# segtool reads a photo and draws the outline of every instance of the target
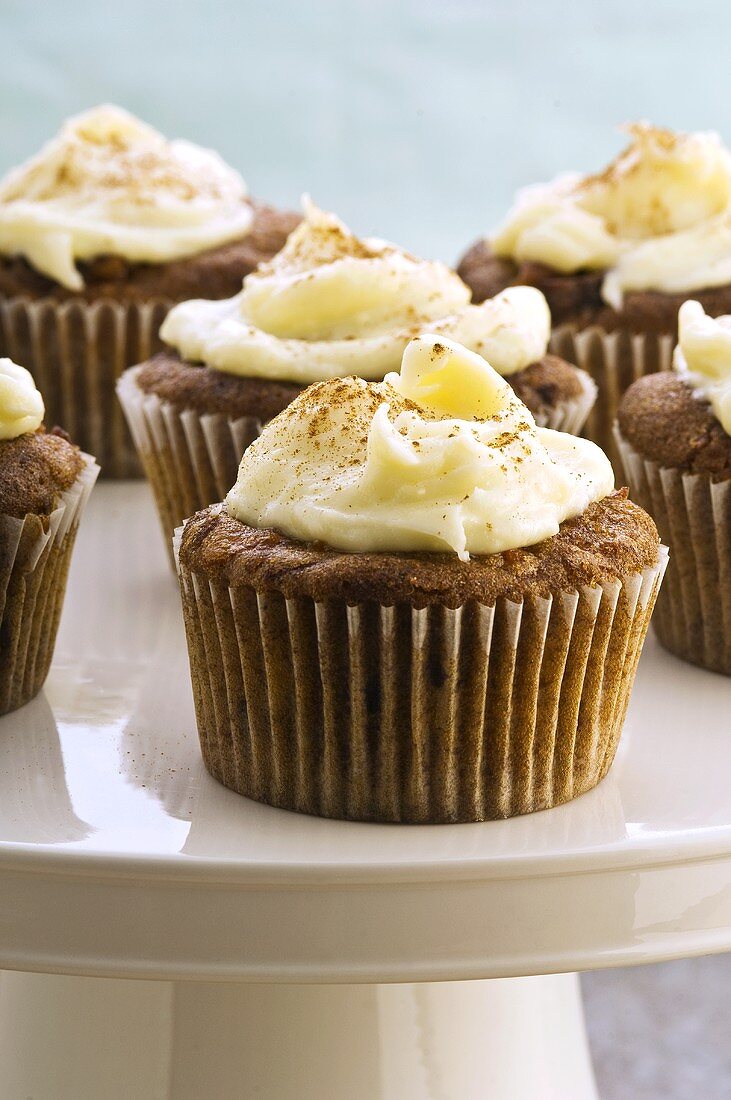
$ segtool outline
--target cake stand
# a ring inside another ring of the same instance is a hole
[[[731,683],[681,663],[648,639],[616,765],[598,789],[563,807],[513,820],[476,825],[420,827],[341,823],[299,816],[250,802],[222,788],[204,772],[199,758],[177,589],[167,565],[147,485],[116,483],[96,487],[81,531],[54,665],[45,690],[35,701],[0,721],[0,1092],[4,1100],[189,1100],[257,1097],[264,1100],[585,1100],[596,1097],[575,971],[727,950],[731,945]]]

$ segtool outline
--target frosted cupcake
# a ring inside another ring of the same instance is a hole
[[[221,298],[236,292],[244,275],[279,249],[298,218],[251,202],[242,178],[213,152],[184,141],[171,141],[120,108],[104,106],[72,118],[36,156],[0,180],[0,352],[27,364],[44,394],[49,417],[99,458],[106,476],[132,476],[140,470],[114,395],[114,382],[122,370],[158,349],[158,327],[172,303],[195,296]]]
[[[671,563],[654,622],[661,643],[681,658],[731,676],[731,316],[709,317],[698,302],[686,301],[679,312],[679,343],[674,354],[672,371],[639,380],[626,393],[619,407],[617,440],[634,496],[651,512],[671,550]]]
[[[444,264],[417,258],[388,243],[357,238],[338,219],[307,202],[304,219],[275,258],[247,277],[240,294],[221,302],[189,301],[174,308],[160,331],[168,348],[150,361],[124,373],[118,391],[154,493],[168,546],[174,528],[195,511],[221,499],[235,479],[241,454],[268,421],[290,403],[307,383],[353,374],[378,382],[398,367],[407,341],[427,329],[459,341],[487,358],[531,409],[539,423],[578,432],[594,399],[596,389],[586,373],[547,352],[551,318],[543,295],[531,287],[514,288],[479,306],[471,305],[469,288]]]
[[[0,360],[0,715],[17,708],[32,699],[42,688],[50,665],[65,592],[67,575],[79,520],[99,470],[97,464],[57,430],[47,433],[43,427],[44,403],[29,372],[6,358]]]
[[[351,377],[313,384],[269,424],[243,455],[238,480],[223,504],[196,513],[175,538],[199,734],[206,767],[220,782],[243,794],[280,807],[331,817],[400,822],[476,821],[524,813],[560,804],[590,789],[605,775],[614,757],[641,647],[666,560],[651,518],[613,488],[612,466],[592,442],[536,426],[528,409],[483,357],[441,336],[424,334],[408,344],[400,373],[375,383]]]
[[[554,350],[587,369],[598,384],[599,394],[585,431],[615,459],[612,427],[621,395],[637,377],[669,367],[675,339],[678,308],[687,297],[698,299],[710,315],[731,312],[731,156],[713,133],[680,134],[643,124],[629,126],[631,143],[604,171],[596,175],[565,174],[548,184],[525,188],[505,220],[487,240],[478,241],[461,260],[458,270],[478,301],[512,284],[530,284],[542,290],[548,301],[556,328],[552,343]]]

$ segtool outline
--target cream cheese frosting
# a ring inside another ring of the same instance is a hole
[[[117,106],[99,106],[66,121],[60,132],[35,156],[0,180],[0,255],[21,255],[37,270],[70,290],[82,290],[84,282],[75,262],[110,253],[133,262],[161,263],[184,258],[247,235],[254,217],[243,179],[214,152],[182,140],[169,141],[154,129]]]
[[[424,334],[407,344],[401,369],[378,384],[351,377],[313,384],[269,424],[242,457],[237,481],[223,504],[229,515],[257,528],[274,528],[298,540],[319,541],[345,551],[454,551],[461,559],[533,545],[557,533],[560,525],[612,491],[614,480],[610,462],[592,442],[548,429],[537,428],[530,413],[509,386],[482,356],[438,334]]]
[[[0,358],[0,440],[14,439],[24,434],[36,431],[42,423],[45,411],[43,399],[29,371],[8,358]]]
[[[411,338],[427,330],[456,340],[484,355],[500,373],[508,376],[545,355],[550,333],[550,314],[543,294],[531,287],[509,288],[496,298],[476,306],[470,304],[470,289],[445,264],[416,258],[386,241],[357,238],[339,219],[305,200],[305,216],[276,257],[246,277],[241,293],[223,301],[192,300],[173,307],[161,329],[161,337],[184,357],[232,374],[307,383],[350,374],[377,381],[399,366],[404,349]]]
[[[679,312],[679,343],[675,350],[673,364],[674,369],[699,398],[707,400],[726,433],[731,435],[731,316],[709,317],[698,302],[690,300],[684,303]]]
[[[731,156],[715,133],[677,133],[643,123],[630,125],[631,143],[600,175],[563,174],[551,183],[523,189],[502,225],[492,234],[491,245],[495,255],[542,263],[566,274],[582,270],[606,270],[602,291],[605,301],[619,309],[626,291],[651,290],[673,293],[731,283]]]

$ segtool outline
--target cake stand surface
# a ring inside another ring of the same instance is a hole
[[[595,1095],[575,971],[731,949],[731,683],[681,663],[647,640],[617,762],[599,788],[564,807],[504,822],[455,826],[383,826],[325,821],[279,811],[242,799],[206,776],[198,752],[177,587],[167,564],[146,484],[100,484],[94,492],[81,530],[53,668],[44,692],[24,709],[0,719],[0,1035],[0,1095],[5,1100],[79,1100],[231,1098],[346,1100],[588,1100]]]

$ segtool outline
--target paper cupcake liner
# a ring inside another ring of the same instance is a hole
[[[586,372],[582,371],[579,379],[582,386],[582,394],[575,398],[558,403],[554,408],[535,417],[536,425],[579,436],[586,422],[597,397],[597,387],[594,381]]]
[[[713,483],[709,475],[685,473],[676,469],[662,467],[638,454],[615,427],[615,436],[633,498],[653,516],[663,539],[671,548],[670,565],[653,621],[656,633],[663,646],[681,658],[715,671],[731,675],[731,481]]]
[[[61,495],[58,505],[48,517],[31,514],[22,519],[0,514],[0,691],[0,715],[13,710],[27,702],[39,692],[46,678],[52,657],[64,597],[69,566],[79,520],[100,469],[94,459],[84,454],[85,466],[73,486]]]
[[[550,351],[587,371],[596,384],[598,392],[595,403],[589,413],[582,434],[599,445],[609,457],[618,476],[622,468],[612,428],[622,396],[632,383],[642,376],[670,368],[675,341],[674,334],[638,334],[619,331],[607,332],[597,325],[581,330],[568,323],[555,329],[551,338]]]
[[[82,449],[96,456],[104,477],[141,477],[140,465],[115,394],[116,380],[126,368],[147,358],[160,349],[159,328],[172,303],[164,300],[125,304],[110,300],[57,302],[51,299],[32,301],[22,298],[0,301],[0,356],[8,356],[30,370],[44,398],[47,425],[60,425]]]
[[[244,417],[233,420],[222,414],[201,414],[194,410],[178,410],[175,406],[141,390],[136,381],[141,366],[126,372],[118,382],[117,392],[145,473],[151,485],[162,527],[165,544],[173,565],[172,540],[175,529],[196,512],[223,499],[236,481],[240,460],[246,448],[261,433],[262,423],[258,418]]]
[[[328,817],[387,822],[433,823],[479,821],[523,814],[563,803],[596,786],[614,759],[642,644],[668,556],[663,546],[657,566],[605,585],[517,603],[502,598],[491,608],[471,601],[460,608],[358,605],[281,596],[212,582],[178,564],[199,735],[205,766],[217,780],[241,794],[278,807]]]

